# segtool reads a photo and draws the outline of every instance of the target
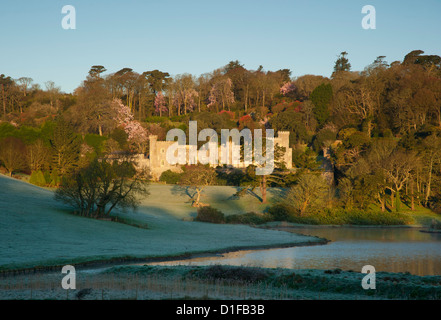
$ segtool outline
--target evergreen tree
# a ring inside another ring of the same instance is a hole
[[[341,52],[341,53],[335,63],[334,70],[334,74],[343,71],[350,71],[351,67],[351,65],[346,57],[348,53],[346,52]]]
[[[42,171],[40,170],[36,171],[33,171],[30,177],[29,183],[39,186],[45,186],[46,184],[46,180]]]
[[[50,141],[51,146],[53,151],[53,156],[52,160],[53,170],[57,170],[61,176],[71,172],[78,164],[80,155],[80,151],[81,141],[71,127],[63,118],[59,118],[55,127],[53,135]]]
[[[321,84],[311,93],[310,98],[314,105],[313,111],[314,115],[320,126],[322,126],[328,120],[330,113],[328,107],[331,101],[333,94],[333,92],[331,84]]]

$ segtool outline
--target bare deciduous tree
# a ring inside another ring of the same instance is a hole
[[[76,171],[72,174],[63,178],[60,188],[55,192],[55,199],[60,200],[73,206],[78,210],[81,215],[97,218],[108,217],[112,210],[117,207],[122,208],[131,208],[136,209],[139,202],[139,195],[144,197],[149,195],[146,182],[139,179],[132,163],[125,161],[122,162],[116,161],[111,162],[104,159],[100,161],[96,159],[87,166]]]
[[[13,137],[8,137],[0,140],[0,160],[1,161],[11,177],[15,171],[22,170],[27,168],[26,157],[26,147],[24,143],[20,139]]]

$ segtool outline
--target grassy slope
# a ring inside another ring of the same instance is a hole
[[[400,212],[410,216],[414,220],[413,225],[418,226],[426,226],[430,225],[432,220],[437,220],[441,222],[441,215],[436,213],[429,209],[422,206],[416,206],[414,211],[411,210],[410,206],[406,205],[405,203],[401,203]],[[369,208],[376,211],[381,211],[380,206],[376,205],[373,205]],[[395,211],[395,209],[391,208],[388,202],[387,207],[389,211]]]
[[[281,190],[274,188],[268,188],[268,204],[261,204],[260,199],[253,195],[248,195],[238,199],[232,196],[238,191],[238,187],[224,186],[209,186],[205,188],[201,197],[201,202],[212,206],[218,209],[227,215],[248,212],[264,212],[280,194]],[[196,209],[191,207],[190,202],[190,198],[186,191],[186,189],[176,185],[152,184],[149,186],[150,196],[142,200],[142,204],[149,207],[154,207],[163,208],[165,203],[167,209],[171,215],[180,219],[196,217]]]
[[[411,211],[410,208],[409,208],[404,205],[403,206],[403,211],[408,214],[412,216],[415,221],[416,224],[419,225],[426,226],[430,225],[432,220],[437,220],[441,222],[441,215],[437,214],[429,209],[427,208],[421,207],[417,207],[416,206],[415,211]]]
[[[103,260],[124,257],[135,257],[139,258],[221,250],[229,248],[274,246],[309,241],[317,241],[317,239],[289,233],[269,230],[263,230],[240,225],[220,225],[183,221],[182,218],[194,215],[195,210],[185,203],[189,197],[176,194],[169,186],[157,185],[151,187],[151,196],[143,202],[138,211],[126,213],[130,218],[149,223],[150,230],[142,229],[122,224],[79,217],[69,214],[70,208],[53,200],[53,192],[0,175],[0,269],[11,269],[50,265],[70,264],[84,261]],[[218,208],[231,214],[247,206],[259,205],[255,199],[224,202],[225,198],[234,193],[234,188],[220,187],[209,190],[207,197],[216,198]]]

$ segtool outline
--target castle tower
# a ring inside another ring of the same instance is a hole
[[[277,138],[275,138],[275,144],[277,144],[281,147],[284,147],[285,149],[284,159],[283,159],[287,168],[288,169],[292,169],[292,148],[290,148],[289,140],[290,132],[288,131],[279,131],[278,134]]]
[[[287,150],[289,147],[289,140],[290,132],[288,131],[279,131],[278,134],[278,139],[277,139],[280,146],[285,147]]]
[[[150,135],[149,138],[149,146],[150,162],[150,166],[155,167],[156,167],[160,164],[158,163],[157,150],[157,142],[158,136],[156,135]]]

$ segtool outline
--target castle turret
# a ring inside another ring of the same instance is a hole
[[[289,140],[290,132],[288,131],[279,131],[278,134],[277,138],[275,139],[275,143],[279,145],[280,147],[284,147],[285,149],[284,159],[283,159],[287,168],[290,169],[292,168],[292,148],[290,148]]]
[[[279,131],[278,134],[278,140],[277,142],[282,146],[286,148],[289,148],[289,140],[290,132],[288,131]]]
[[[157,149],[156,144],[157,146],[157,142],[158,136],[156,135],[150,135],[149,138],[149,150],[150,166],[154,167],[158,166]]]

